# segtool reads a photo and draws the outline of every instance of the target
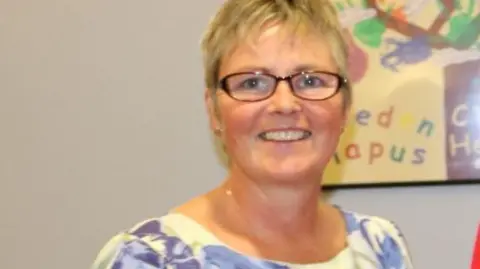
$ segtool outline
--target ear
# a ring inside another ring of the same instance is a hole
[[[216,135],[219,135],[219,131],[221,130],[221,125],[218,113],[218,109],[216,103],[214,93],[211,89],[207,88],[206,87],[204,94],[204,98],[208,116],[210,128]]]

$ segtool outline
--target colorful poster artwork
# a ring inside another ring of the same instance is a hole
[[[480,2],[472,0],[332,0],[338,10],[349,44],[350,57],[349,70],[353,87],[353,103],[348,124],[337,150],[328,167],[323,179],[326,186],[374,184],[462,182],[480,177]]]

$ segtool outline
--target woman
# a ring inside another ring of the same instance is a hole
[[[147,220],[111,239],[101,252],[93,265],[94,269],[184,268],[317,268],[408,269],[412,267],[405,244],[398,229],[388,220],[346,211],[319,200],[320,178],[336,147],[346,122],[351,99],[351,92],[346,73],[347,50],[334,9],[327,0],[231,0],[225,2],[211,23],[202,43],[207,87],[205,98],[212,130],[222,142],[229,159],[229,174],[221,186],[174,209],[163,217]]]

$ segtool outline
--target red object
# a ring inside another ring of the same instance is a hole
[[[403,7],[396,8],[392,11],[391,15],[401,21],[406,22],[407,20],[406,15],[404,11],[404,7],[402,6]]]
[[[360,81],[365,75],[368,68],[368,64],[369,60],[368,58],[368,54],[364,51],[355,43],[354,38],[351,33],[347,30],[345,30],[345,37],[347,41],[348,45],[348,55],[349,53],[348,62],[348,70],[349,78],[352,83],[356,83]]]
[[[480,224],[477,231],[477,236],[475,242],[473,253],[473,256],[472,260],[471,269],[480,269]]]

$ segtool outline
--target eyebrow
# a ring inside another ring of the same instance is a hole
[[[297,66],[292,70],[290,71],[294,72],[311,71],[311,70],[320,71],[328,71],[332,72],[334,70],[329,70],[332,68],[328,68],[325,66],[321,66],[314,64],[302,64]]]
[[[333,68],[326,68],[325,66],[321,66],[314,64],[301,64],[296,66],[292,69],[287,72],[290,73],[295,73],[305,71],[326,71],[333,72],[336,70],[330,70]],[[273,69],[261,66],[249,65],[247,65],[235,70],[234,72],[258,72],[274,74],[277,73]]]

